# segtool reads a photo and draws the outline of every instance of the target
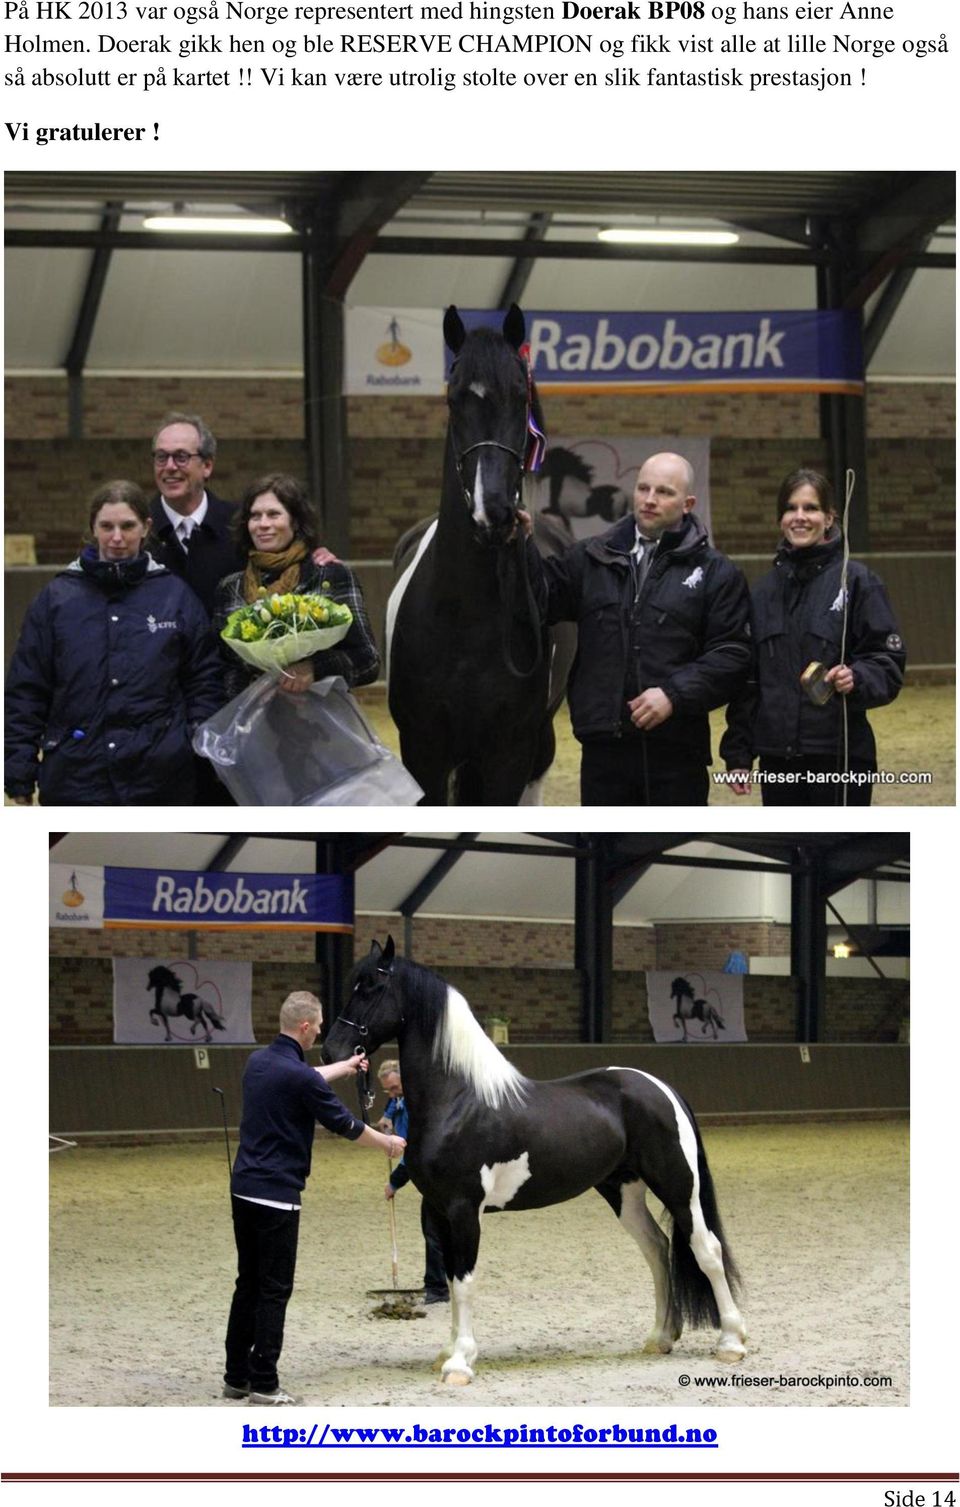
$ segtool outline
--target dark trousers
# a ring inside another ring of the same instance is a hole
[[[843,765],[831,756],[809,756],[802,758],[762,757],[759,761],[760,772],[786,776],[825,775],[825,780],[786,779],[782,781],[764,781],[761,785],[762,805],[767,806],[870,806],[872,799],[872,783],[832,782],[829,777],[837,773]],[[876,764],[869,760],[850,758],[849,771],[854,774],[875,772]]]
[[[421,1227],[425,1243],[425,1265],[424,1286],[427,1291],[447,1293],[448,1285],[441,1241],[432,1209],[425,1200],[421,1200]]]
[[[285,1310],[293,1288],[299,1227],[299,1210],[282,1210],[232,1197],[234,1231],[238,1258],[238,1274],[227,1327],[225,1382],[239,1388],[249,1382],[254,1391],[274,1391],[278,1386],[277,1366],[283,1342]]]
[[[582,743],[580,797],[582,806],[630,805],[643,806],[698,806],[708,804],[708,769],[700,762],[685,761],[672,751],[666,753],[652,747],[645,738],[628,736],[621,739],[593,740]]]

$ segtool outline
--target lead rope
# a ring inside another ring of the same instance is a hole
[[[845,665],[848,621],[848,570],[850,558],[850,550],[848,524],[850,507],[855,485],[855,470],[848,468],[845,474],[845,498],[842,524],[843,536],[843,549],[841,574],[842,614],[842,630],[840,664]],[[848,802],[849,759],[848,696],[842,696],[842,727],[844,775],[848,778],[844,779],[842,804],[846,806]]]
[[[535,599],[529,572],[522,561],[522,553],[526,546],[526,540],[518,538],[515,549],[508,546],[497,554],[497,571],[501,610],[501,635],[505,662],[510,674],[519,679],[529,678],[539,667],[543,657],[543,638],[538,607]],[[511,629],[515,612],[519,616],[518,587],[520,574],[526,598],[524,605],[534,641],[533,657],[529,666],[522,670],[515,664],[510,643]]]

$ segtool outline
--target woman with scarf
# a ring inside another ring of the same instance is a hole
[[[870,805],[877,750],[866,710],[893,702],[903,683],[905,650],[882,581],[861,563],[848,560],[844,590],[844,540],[837,526],[831,484],[817,471],[801,468],[787,476],[779,489],[777,506],[782,538],[772,568],[751,590],[754,667],[748,687],[727,708],[727,728],[720,750],[727,768],[738,777],[732,788],[741,796],[750,788],[750,768],[758,755],[763,805]]]
[[[15,804],[31,805],[37,784],[41,805],[187,805],[193,800],[194,778],[190,738],[195,727],[218,708],[220,667],[207,616],[195,593],[178,577],[153,560],[145,546],[150,524],[148,502],[137,485],[119,479],[100,488],[91,501],[89,521],[93,542],[42,590],[28,610],[8,674],[5,697],[5,790]]]
[[[303,694],[315,680],[334,675],[342,676],[349,687],[371,683],[379,672],[379,655],[367,617],[359,584],[351,570],[318,546],[317,527],[305,490],[296,479],[283,473],[261,477],[246,490],[237,519],[239,546],[247,561],[245,569],[224,578],[217,588],[214,603],[214,629],[219,634],[231,612],[267,595],[291,593],[320,594],[350,607],[354,619],[346,636],[337,645],[291,665],[280,672],[279,688],[292,694]],[[226,700],[234,699],[260,672],[242,661],[221,640]]]

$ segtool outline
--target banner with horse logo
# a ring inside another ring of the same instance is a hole
[[[637,471],[650,456],[665,452],[682,455],[690,462],[694,472],[695,513],[711,535],[710,474],[710,439],[705,436],[660,435],[610,438],[582,433],[568,436],[550,436],[531,502],[538,512],[557,521],[575,541],[605,531],[631,511]]]
[[[743,1042],[747,1040],[743,1010],[743,976],[716,971],[701,971],[685,969],[646,972],[648,1011],[654,1038],[656,1042]]]
[[[161,958],[114,958],[114,1042],[121,1044],[177,1044],[199,1046],[254,1043],[252,1021],[252,963],[214,960],[187,960],[171,955]]]

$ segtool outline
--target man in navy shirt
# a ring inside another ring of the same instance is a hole
[[[234,1164],[231,1188],[234,1231],[238,1256],[238,1273],[227,1329],[223,1396],[247,1399],[250,1404],[290,1405],[300,1401],[279,1386],[277,1367],[283,1341],[285,1310],[293,1288],[302,1191],[310,1172],[315,1124],[350,1140],[383,1151],[390,1159],[402,1155],[406,1142],[401,1136],[382,1134],[352,1115],[328,1086],[330,1080],[354,1075],[368,1064],[360,1051],[348,1060],[313,1069],[304,1058],[315,1043],[322,1025],[322,1005],[314,995],[300,990],[289,995],[280,1010],[280,1033],[269,1046],[251,1055],[244,1072],[240,1145]]]

